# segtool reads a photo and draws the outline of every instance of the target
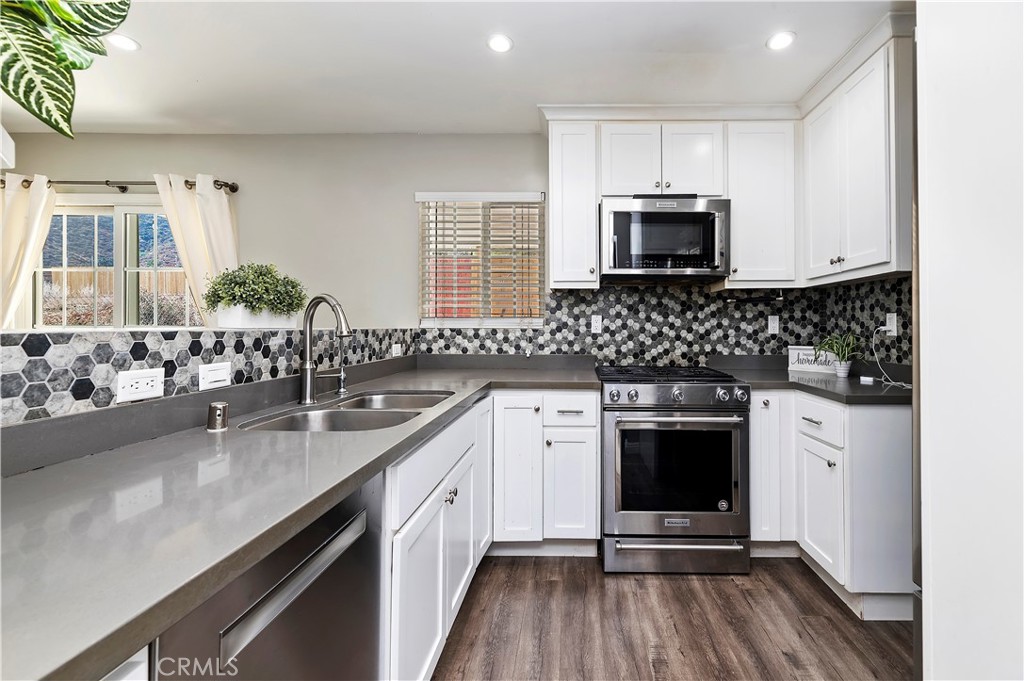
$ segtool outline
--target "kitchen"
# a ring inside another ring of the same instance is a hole
[[[1020,256],[1020,162],[986,150],[1020,147],[1020,3],[327,4],[291,7],[314,38],[287,37],[287,52],[306,69],[264,57],[259,31],[283,32],[276,4],[136,4],[119,30],[142,44],[137,52],[111,52],[79,75],[74,140],[53,134],[5,98],[2,125],[15,144],[5,192],[13,197],[12,174],[52,178],[60,241],[35,280],[71,282],[72,226],[88,213],[95,236],[109,224],[134,226],[104,246],[123,278],[103,271],[98,237],[90,265],[126,290],[139,281],[202,281],[183,226],[164,217],[178,172],[237,222],[237,263],[272,263],[327,300],[309,319],[318,336],[299,332],[300,322],[246,329],[193,317],[202,294],[183,295],[185,322],[167,327],[123,292],[105,329],[94,296],[90,329],[73,329],[69,293],[47,322],[44,287],[30,288],[3,338],[3,677],[103,677],[141,649],[143,678],[209,677],[210,668],[157,669],[162,658],[238,661],[239,678],[651,676],[784,676],[796,671],[727,661],[689,668],[672,650],[709,655],[695,631],[678,644],[651,638],[679,610],[645,616],[614,634],[634,651],[637,665],[523,666],[514,627],[529,629],[521,601],[507,609],[490,588],[517,575],[525,591],[571,584],[621,596],[624,583],[715,591],[730,584],[779,598],[797,583],[850,632],[884,628],[896,666],[806,662],[811,676],[910,676],[915,589],[923,586],[923,676],[1021,678],[1020,515],[1019,397],[981,380],[995,371],[1020,373],[1018,355],[993,357],[961,330],[967,309],[1008,337],[1019,338],[1020,267],[995,265]],[[985,279],[999,295],[961,298],[963,239],[954,228],[965,195],[985,194],[995,217],[971,228],[993,248]],[[635,476],[690,439],[702,452],[719,443],[721,467],[707,464],[695,489],[651,499],[663,481]],[[847,380],[816,364],[812,348],[834,331],[857,334],[863,356]],[[727,640],[748,627],[718,599],[695,594],[685,607]],[[970,119],[956,88],[995,104],[970,151],[953,145],[950,130]],[[922,577],[913,576],[913,398],[919,401]],[[714,489],[713,507],[652,514],[661,531],[629,527],[630,503],[690,502]],[[183,266],[123,261],[147,225],[157,243],[172,235]],[[672,226],[701,246],[686,267],[660,260],[653,224]],[[158,368],[160,398],[122,403],[121,372]],[[336,538],[346,541],[360,534],[302,595],[289,588]],[[540,627],[526,644],[587,650],[588,631],[566,628],[559,639]],[[565,593],[557,618],[592,620],[596,612]],[[965,500],[1000,519],[984,526],[955,512]],[[967,349],[979,370],[951,377],[948,361]],[[756,628],[790,633],[805,613],[783,609],[783,622]],[[512,293],[491,281],[484,306],[483,271],[514,276]],[[337,34],[337,64],[321,64],[328,24]],[[641,366],[668,370],[668,376],[610,375],[608,370]],[[765,42],[783,28],[796,34],[789,48],[770,51]],[[964,417],[1013,425],[963,433]],[[818,372],[787,371],[795,347]],[[192,35],[203,48],[184,51],[168,35]],[[219,430],[214,401],[227,402],[228,430]],[[511,39],[499,53],[485,43],[498,30]],[[305,386],[325,407],[296,406]],[[957,459],[964,449],[979,453],[967,474]],[[605,618],[637,611],[615,599]],[[333,646],[362,656],[309,655]],[[755,600],[754,615],[770,613],[772,601]],[[917,208],[918,264],[910,250]],[[204,173],[238,188],[206,186]],[[352,608],[323,613],[328,598]],[[367,585],[346,592],[341,576]],[[627,251],[636,262],[611,272]],[[486,255],[467,267],[466,251]]]

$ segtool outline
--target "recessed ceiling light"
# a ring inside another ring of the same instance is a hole
[[[785,31],[774,34],[770,37],[766,44],[767,47],[772,50],[781,50],[790,46],[796,40],[796,33],[789,31]]]
[[[105,38],[108,44],[119,49],[127,51],[136,51],[140,49],[140,44],[136,41],[122,34],[116,33],[110,33]]]
[[[510,51],[513,47],[513,41],[508,36],[501,34],[494,34],[489,37],[487,43],[489,48],[494,51],[500,53],[505,53]]]

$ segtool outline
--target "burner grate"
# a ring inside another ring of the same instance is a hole
[[[726,382],[736,380],[731,376],[723,372],[706,367],[676,367],[654,366],[601,366],[596,369],[599,379],[605,382],[627,382],[640,383],[644,382],[653,383],[661,382],[684,383],[688,382],[699,383]]]

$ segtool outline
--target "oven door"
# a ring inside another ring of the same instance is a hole
[[[603,491],[604,535],[749,537],[748,494],[748,414],[735,412],[623,411],[604,411]]]

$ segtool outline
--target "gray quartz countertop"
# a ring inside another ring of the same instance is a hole
[[[2,511],[2,677],[12,679],[101,677],[364,483],[456,419],[492,389],[600,389],[593,369],[416,369],[352,386],[353,394],[369,390],[452,390],[455,395],[404,424],[383,430],[355,432],[283,432],[238,430],[237,424],[282,407],[236,417],[229,431],[213,435],[198,427],[6,478],[0,484]]]

